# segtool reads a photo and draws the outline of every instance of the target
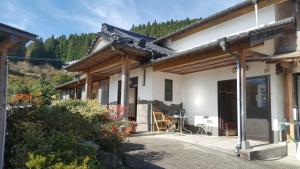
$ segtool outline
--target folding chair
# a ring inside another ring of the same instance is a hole
[[[213,122],[210,120],[209,121],[209,116],[203,116],[203,118],[200,123],[199,122],[196,126],[198,127],[198,130],[196,134],[207,134],[208,128],[209,127],[208,124]]]
[[[164,114],[161,112],[153,112],[154,129],[156,128],[158,132],[162,131],[162,130],[166,131],[167,129],[166,120]]]

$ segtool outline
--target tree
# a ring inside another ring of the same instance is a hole
[[[42,59],[47,57],[47,54],[44,47],[43,40],[42,38],[39,38],[37,39],[33,42],[32,42],[28,48],[30,51],[30,62],[33,64],[38,65],[45,64],[43,59],[42,61]]]
[[[187,19],[179,20],[172,20],[172,19],[169,21],[158,23],[157,23],[156,19],[155,21],[151,23],[149,22],[146,24],[132,25],[131,31],[142,34],[147,36],[158,37],[156,38],[164,36],[181,28],[191,24],[200,20],[201,20],[201,18],[197,18],[193,19],[185,18]]]

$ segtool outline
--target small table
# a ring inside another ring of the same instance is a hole
[[[173,119],[174,118],[178,120],[178,128],[181,134],[184,132],[182,131],[186,131],[191,133],[192,135],[192,132],[184,127],[184,123],[185,119],[190,117],[192,116],[185,116],[177,115],[173,115]]]

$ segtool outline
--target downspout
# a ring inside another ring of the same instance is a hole
[[[241,108],[241,98],[240,89],[239,89],[241,85],[240,83],[240,79],[241,75],[239,69],[240,71],[241,66],[239,56],[238,54],[232,52],[228,49],[228,45],[226,41],[226,38],[222,38],[224,39],[220,39],[219,44],[223,51],[228,53],[228,54],[236,59],[237,75],[237,88],[240,90],[237,90],[237,108],[238,114],[237,112],[238,128],[238,145],[236,145],[235,150],[236,156],[240,156],[240,151],[242,143],[242,133],[241,116],[240,112]]]
[[[252,0],[253,3],[255,8],[255,12],[256,24],[257,29],[259,26],[259,22],[258,9],[258,4],[259,0]]]

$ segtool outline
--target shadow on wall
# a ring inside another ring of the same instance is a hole
[[[136,104],[148,104],[149,107],[148,108],[150,112],[151,102],[152,104],[152,111],[155,112],[161,112],[165,114],[166,115],[172,116],[173,115],[179,115],[179,113],[182,108],[182,103],[180,104],[174,104],[168,105],[161,101],[156,100],[152,101],[142,100],[138,100],[138,103]],[[114,106],[118,105],[117,102],[110,102],[109,105]]]
[[[179,115],[180,111],[182,108],[182,103],[180,104],[174,104],[168,105],[161,101],[155,100],[153,101],[152,102],[152,111],[155,112],[161,112],[165,114],[166,115],[172,116],[173,115]],[[150,103],[151,105],[151,100]]]

